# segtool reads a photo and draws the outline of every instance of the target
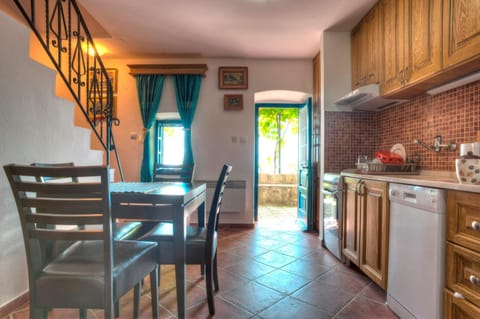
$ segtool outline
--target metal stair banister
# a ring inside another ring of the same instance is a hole
[[[71,94],[74,100],[81,110],[87,122],[96,136],[102,147],[106,152],[106,163],[110,167],[110,152],[114,151],[121,180],[124,180],[123,172],[112,132],[112,124],[117,126],[121,123],[113,115],[113,89],[111,80],[103,63],[76,0],[13,0],[31,29],[34,33]]]

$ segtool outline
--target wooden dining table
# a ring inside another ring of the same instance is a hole
[[[123,182],[110,184],[112,212],[112,218],[146,221],[168,221],[173,223],[174,235],[176,284],[177,296],[178,318],[185,318],[186,308],[186,229],[192,214],[197,213],[199,226],[205,226],[205,217],[206,183],[186,183],[170,182],[148,183],[129,183]]]

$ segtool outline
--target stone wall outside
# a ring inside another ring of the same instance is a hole
[[[275,206],[297,206],[298,195],[297,188],[297,174],[259,174],[258,197],[258,205],[260,206],[264,205]]]

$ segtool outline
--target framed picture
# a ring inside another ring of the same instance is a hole
[[[219,67],[219,89],[248,89],[248,67]]]
[[[113,93],[116,94],[118,90],[118,70],[114,68],[106,68],[106,73],[112,84]],[[97,81],[101,81],[103,79],[100,75],[100,69],[97,69]],[[99,83],[99,86],[103,89],[101,90],[105,92],[107,87],[106,88],[106,83]],[[89,81],[92,82],[94,77],[93,76],[93,70],[90,70],[89,75]],[[91,86],[90,84],[89,89]]]
[[[224,110],[242,110],[243,108],[243,95],[241,94],[227,94],[225,95],[224,96]]]

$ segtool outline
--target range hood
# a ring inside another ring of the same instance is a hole
[[[392,106],[399,104],[407,100],[391,99],[387,99],[380,96],[380,90],[378,84],[369,84],[358,88],[337,100],[335,101],[335,105],[342,107],[348,107],[354,110],[376,111],[380,111]]]

